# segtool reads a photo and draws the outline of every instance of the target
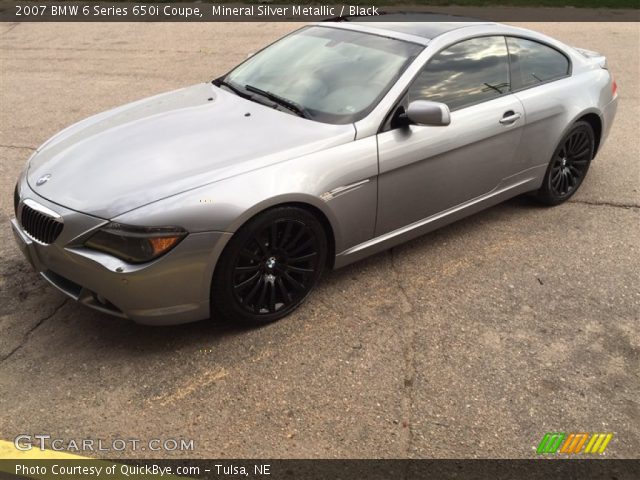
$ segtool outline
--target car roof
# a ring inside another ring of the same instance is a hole
[[[495,24],[494,22],[483,21],[467,17],[443,14],[402,12],[400,13],[384,14],[384,21],[377,21],[380,17],[345,17],[344,20],[352,24],[403,34],[416,36],[429,40],[447,32],[458,29],[473,26]]]

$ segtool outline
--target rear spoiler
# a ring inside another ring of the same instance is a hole
[[[608,69],[607,60],[605,56],[597,52],[583,49],[579,48],[573,47],[575,50],[583,56],[599,66],[604,69]]]

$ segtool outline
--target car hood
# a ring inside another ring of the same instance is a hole
[[[40,147],[29,162],[27,178],[30,187],[40,196],[71,209],[108,219],[160,199],[252,170],[354,140],[355,130],[353,125],[330,125],[316,122],[249,101],[209,84],[201,84],[135,102],[91,117],[62,131]],[[38,179],[49,178],[39,185]]]

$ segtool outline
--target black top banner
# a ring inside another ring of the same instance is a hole
[[[584,2],[591,7],[602,5],[604,8],[577,8],[575,2],[568,5],[560,1],[520,0],[513,5],[496,1],[494,5],[483,6],[483,2],[464,0],[452,1],[453,5],[443,5],[441,0],[432,5],[424,1],[385,5],[375,1],[370,4],[358,1],[354,4],[328,3],[278,3],[267,0],[258,2],[224,3],[167,1],[163,2],[125,1],[99,2],[77,0],[63,1],[16,1],[0,0],[0,22],[237,22],[277,22],[286,21],[309,22],[329,20],[354,21],[404,21],[408,22],[461,21],[512,21],[597,22],[640,21],[640,2],[618,1],[613,0],[598,3]]]

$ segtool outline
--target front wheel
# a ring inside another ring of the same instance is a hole
[[[536,199],[548,205],[557,205],[569,199],[578,189],[585,177],[589,168],[590,162],[593,157],[595,144],[593,129],[587,122],[578,121],[562,139],[551,160],[540,190],[535,195]]]
[[[225,249],[217,266],[212,283],[212,310],[228,320],[254,324],[264,324],[280,319],[295,310],[306,298],[319,279],[327,259],[327,238],[322,225],[314,215],[303,209],[295,207],[278,207],[259,214],[238,230]]]

